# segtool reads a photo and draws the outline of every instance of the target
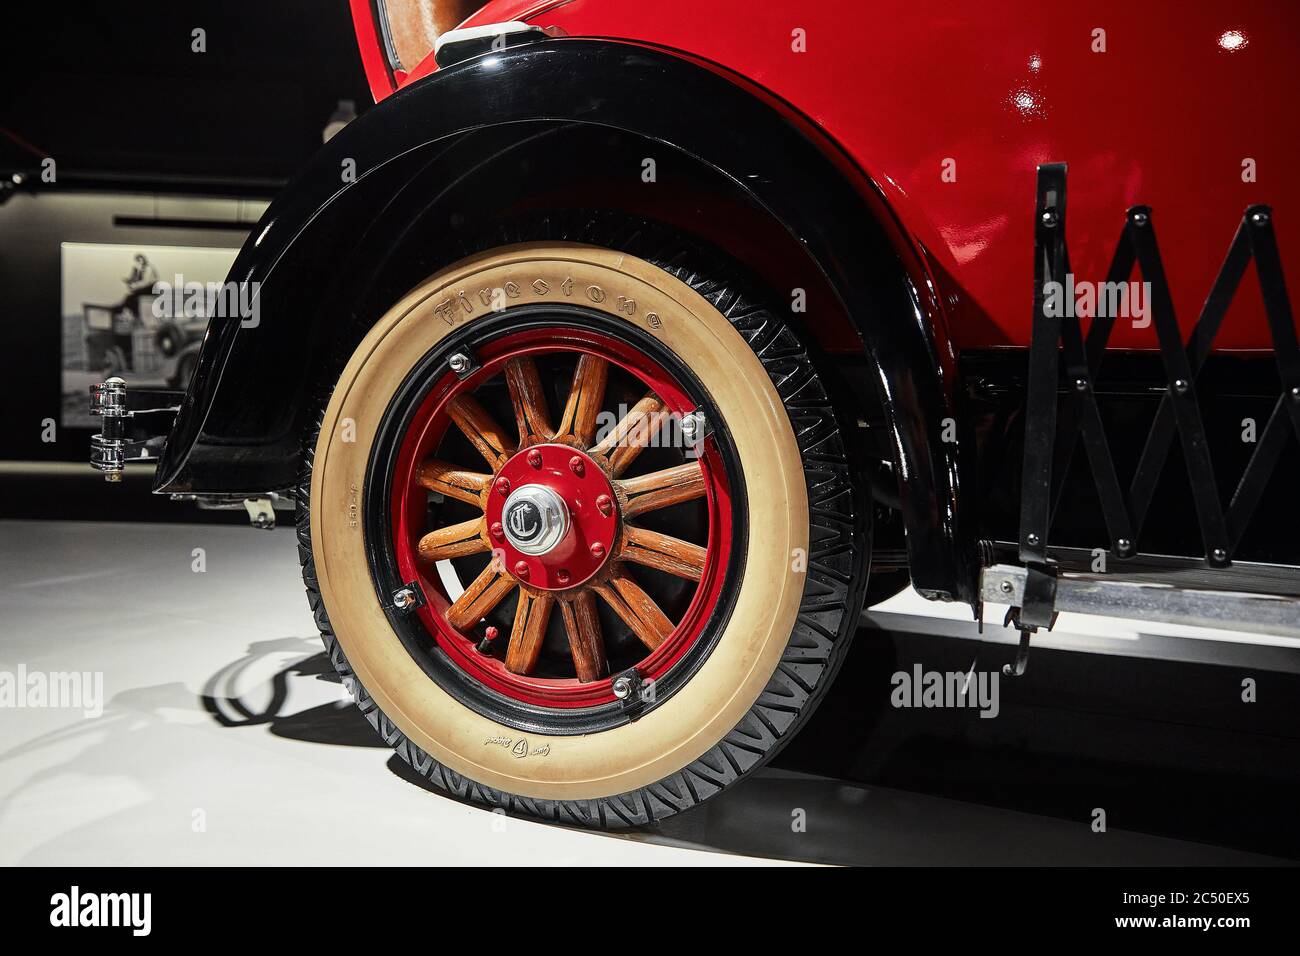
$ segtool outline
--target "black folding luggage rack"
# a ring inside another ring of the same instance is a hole
[[[1251,205],[1246,211],[1187,344],[1181,338],[1157,242],[1151,208],[1130,207],[1105,282],[1127,284],[1136,264],[1151,290],[1149,304],[1167,382],[1126,495],[1115,467],[1094,387],[1116,317],[1109,308],[1114,301],[1100,295],[1085,339],[1072,302],[1058,315],[1047,307],[1049,282],[1066,283],[1070,268],[1066,234],[1066,165],[1046,164],[1038,167],[1035,237],[1035,295],[1024,412],[1025,432],[1017,555],[1023,567],[1001,564],[984,569],[981,591],[985,600],[1014,605],[1011,618],[1023,629],[1050,626],[1058,610],[1145,615],[1180,622],[1300,636],[1300,602],[1293,597],[1237,594],[1231,583],[1233,557],[1291,434],[1300,439],[1300,346],[1286,289],[1269,205]],[[1262,293],[1282,390],[1225,510],[1222,505],[1195,385],[1228,308],[1253,258]],[[1204,549],[1200,578],[1221,577],[1223,591],[1150,586],[1125,576],[1125,566],[1151,566],[1153,559],[1140,551],[1140,535],[1175,436],[1179,438]],[[1087,455],[1115,561],[1110,575],[1063,577],[1048,556],[1052,519],[1080,436]]]

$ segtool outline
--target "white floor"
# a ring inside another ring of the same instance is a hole
[[[103,715],[87,718],[79,710],[0,707],[0,864],[561,864],[723,865],[771,862],[763,857],[889,864],[1036,862],[1175,864],[1265,862],[1265,857],[1113,830],[1102,837],[1066,821],[770,770],[701,810],[675,819],[654,832],[617,837],[543,825],[474,809],[428,792],[402,774],[397,760],[375,740],[337,683],[319,677],[321,652],[302,593],[292,532],[227,527],[0,521],[0,672],[103,672]],[[792,807],[806,810],[807,830],[792,832]],[[888,613],[906,614],[907,597],[898,599]]]

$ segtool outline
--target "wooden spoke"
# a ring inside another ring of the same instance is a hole
[[[628,504],[624,512],[626,518],[703,496],[706,491],[703,474],[699,461],[692,461],[681,465],[618,482],[618,486],[628,498]]]
[[[608,363],[603,359],[584,352],[579,359],[558,432],[559,435],[571,435],[579,440],[585,448],[593,445],[597,420],[603,401],[608,372]]]
[[[417,471],[417,482],[426,489],[472,504],[480,504],[480,497],[491,478],[490,475],[468,471],[444,461],[430,459],[421,464]]]
[[[617,575],[604,583],[593,585],[593,589],[603,598],[643,643],[652,650],[658,648],[673,630],[673,625],[651,597],[627,575],[626,569],[621,569]]]
[[[452,419],[493,468],[497,467],[507,456],[509,449],[514,447],[513,443],[505,436],[489,412],[473,396],[465,395],[452,399],[447,408]]]
[[[664,421],[666,406],[655,394],[649,393],[641,399],[615,427],[591,450],[595,453],[609,455],[612,471],[615,476],[621,475],[649,443]]]
[[[706,548],[668,535],[642,528],[628,527],[625,548],[620,555],[622,559],[636,562],[681,577],[699,581],[705,568]]]
[[[556,432],[550,422],[549,413],[540,378],[534,360],[525,357],[508,360],[505,369],[505,374],[515,412],[521,446],[531,435],[550,440]]]
[[[484,527],[484,519],[476,518],[467,521],[447,526],[424,535],[418,543],[418,556],[425,561],[431,562],[489,551],[489,545],[481,535]]]
[[[605,648],[594,597],[590,591],[580,591],[572,600],[561,601],[562,615],[576,672],[580,682],[585,683],[599,679],[609,673]]]
[[[472,627],[485,615],[495,608],[516,585],[515,580],[502,572],[494,559],[447,610],[446,617],[449,623],[458,630],[466,630]]]
[[[535,596],[525,590],[521,589],[505,661],[506,670],[519,674],[530,674],[534,668],[541,650],[547,626],[555,600],[549,593]]]

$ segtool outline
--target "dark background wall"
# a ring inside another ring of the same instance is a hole
[[[79,514],[74,498],[99,501],[106,489],[83,487],[97,476],[47,475],[13,462],[85,462],[90,430],[60,428],[56,442],[42,441],[42,421],[59,418],[61,382],[61,298],[60,243],[67,241],[238,247],[273,193],[321,146],[323,128],[341,100],[352,100],[360,113],[370,102],[345,0],[135,0],[131,3],[15,4],[6,9],[0,33],[0,181],[9,186],[17,173],[27,184],[1,193],[0,216],[0,379],[7,395],[0,417],[0,516],[36,516]],[[155,515],[145,481],[135,479],[107,498],[118,516]],[[46,156],[56,160],[56,183],[35,185]],[[204,206],[203,198],[245,197],[245,203]],[[206,52],[193,51],[193,29],[204,29]],[[227,220],[205,228],[183,221],[193,218]]]

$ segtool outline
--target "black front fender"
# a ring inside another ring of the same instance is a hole
[[[466,132],[540,120],[608,126],[669,145],[725,176],[790,232],[826,277],[861,336],[890,415],[914,585],[930,595],[971,599],[977,568],[970,516],[961,515],[958,445],[943,442],[944,419],[951,416],[951,349],[911,280],[887,207],[864,176],[813,126],[740,79],[668,51],[612,41],[565,39],[539,43],[469,60],[404,89],[370,110],[332,139],[270,207],[233,265],[230,280],[255,289],[256,318],[213,318],[194,377],[165,449],[155,484],[156,492],[251,493],[289,488],[294,481],[314,370],[343,319],[322,306],[352,244],[428,159]],[[343,182],[345,163],[355,169],[355,181]]]

